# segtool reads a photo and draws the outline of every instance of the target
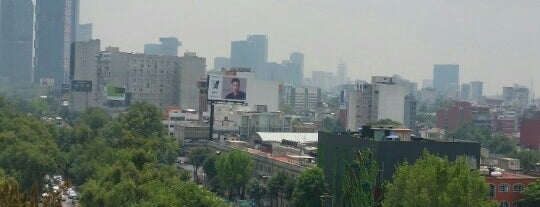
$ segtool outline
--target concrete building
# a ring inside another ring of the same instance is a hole
[[[93,35],[93,24],[91,23],[87,23],[89,24],[78,24],[77,28],[77,32],[76,41],[84,42],[87,41],[91,40]]]
[[[471,99],[471,85],[469,84],[461,84],[460,93],[460,100],[466,101],[470,101]]]
[[[522,110],[523,110],[528,107],[529,103],[529,90],[527,87],[518,85],[519,84],[515,84],[511,87],[503,87],[503,100],[505,105],[511,106],[517,109]]]
[[[100,40],[89,40],[91,41],[75,42],[73,43],[71,51],[70,83],[70,84],[75,83],[78,81],[88,81],[90,84],[90,88],[77,88],[71,87],[70,94],[71,110],[79,112],[86,110],[89,107],[98,106],[98,96],[103,92],[96,89],[98,79],[97,66],[97,54],[100,53]]]
[[[0,0],[0,80],[2,79],[6,80],[10,86],[26,86],[32,82],[33,31],[34,15],[34,6],[31,0]]]
[[[379,169],[372,169],[379,171],[376,186],[381,187],[384,182],[391,180],[398,164],[406,160],[410,163],[422,156],[424,149],[433,154],[437,154],[440,156],[446,156],[451,160],[455,160],[463,156],[471,169],[478,169],[480,162],[480,143],[472,142],[416,141],[416,139],[409,141],[392,141],[388,140],[380,141],[376,140],[374,136],[370,137],[364,134],[339,134],[319,132],[317,157],[318,165],[323,169],[325,177],[325,182],[328,187],[329,193],[333,198],[333,206],[344,206],[346,178],[348,166],[355,160],[355,153],[359,150],[363,151],[369,149],[372,153],[372,159],[377,162]],[[392,134],[392,130],[388,130],[384,133]],[[361,130],[367,132],[368,130]]]
[[[262,132],[292,132],[292,117],[284,115],[278,112],[256,112],[254,113],[242,113],[240,118],[239,131],[240,138],[246,140],[251,138],[255,133]]]
[[[320,88],[307,87],[303,87],[297,88],[290,86],[284,86],[281,93],[282,95],[282,103],[288,104],[294,108],[296,114],[303,115],[307,116],[315,112],[315,110],[322,102],[322,93]]]
[[[483,82],[479,81],[472,81],[470,84],[471,88],[471,92],[470,94],[471,100],[476,102],[480,102],[483,96]]]
[[[489,198],[498,202],[499,206],[505,206],[509,207],[518,206],[517,203],[519,200],[523,198],[523,193],[526,188],[529,184],[534,182],[538,180],[538,178],[525,175],[518,174],[506,172],[496,172],[486,175],[486,181],[489,186]]]
[[[377,110],[377,120],[384,119],[390,119],[404,123],[405,121],[405,99],[408,94],[405,88],[401,85],[396,84],[392,82],[386,83],[377,83],[376,87],[378,91]]]
[[[153,55],[137,54],[120,52],[118,48],[113,48],[109,47],[105,51],[98,53],[97,68],[98,77],[96,91],[108,91],[98,96],[98,104],[109,107],[124,107],[128,105],[132,102],[147,102],[163,109],[169,106],[179,104],[179,87],[181,79],[181,58],[173,56]],[[195,79],[194,88],[198,93],[198,90]],[[118,91],[116,94],[108,92],[114,90]],[[194,99],[198,101],[198,94]]]
[[[538,131],[540,128],[540,119],[526,119],[521,122],[520,135],[520,143],[522,147],[524,147],[536,150],[540,150],[540,136],[538,136]]]
[[[455,130],[459,125],[469,123],[473,124],[474,126],[481,127],[491,130],[492,124],[492,116],[488,107],[482,106],[473,105],[469,102],[456,101],[453,105],[445,108],[441,108],[441,109],[437,111],[437,120],[436,124],[437,128],[448,130]]]
[[[60,88],[61,84],[67,82],[69,78],[70,62],[70,55],[71,43],[75,41],[76,37],[76,29],[79,23],[79,0],[59,0],[55,1],[45,0],[36,0],[36,12],[35,35],[36,33],[35,46],[35,68],[34,81],[38,83],[41,78],[54,78],[55,88]]]
[[[231,67],[231,62],[230,58],[222,57],[215,57],[214,60],[213,65],[213,69],[214,71],[218,71],[222,69],[222,68],[226,69],[230,69]]]
[[[349,92],[348,97],[347,104],[348,102],[347,111],[347,123],[346,125],[348,130],[355,131],[371,120],[377,120],[378,102],[378,93],[374,93],[376,89],[376,86],[372,84],[360,84],[357,89]]]
[[[304,54],[303,54],[299,52],[294,52],[290,54],[290,56],[289,60],[286,65],[285,63],[284,65],[285,69],[285,73],[289,76],[291,80],[290,83],[295,86],[298,87],[303,85],[304,73]]]
[[[346,84],[347,82],[347,65],[341,61],[340,62],[337,66],[336,77],[337,75],[337,84],[341,85],[342,84]]]
[[[206,69],[206,59],[202,57],[198,57],[195,52],[186,52],[183,57],[179,57],[181,64],[181,68],[179,72],[179,88],[177,89],[179,92],[179,102],[181,107],[185,108],[198,109],[199,107],[199,89],[197,83],[200,79],[205,77]]]
[[[180,47],[182,43],[176,38],[174,37],[164,37],[159,39],[160,43],[161,44],[145,44],[144,47],[144,54],[153,55],[179,56],[178,55],[178,47]]]
[[[455,64],[435,64],[434,67],[433,78],[433,82],[435,90],[440,94],[446,97],[453,98],[457,98],[457,93],[459,90],[459,65]]]
[[[231,68],[249,68],[255,73],[257,78],[268,80],[261,72],[266,69],[266,65],[268,61],[268,41],[266,35],[248,35],[247,40],[237,41],[231,42]]]
[[[322,71],[312,71],[312,82],[311,87],[316,87],[320,88],[324,91],[328,90],[333,87],[336,86],[336,82],[334,80],[334,76],[332,72]]]

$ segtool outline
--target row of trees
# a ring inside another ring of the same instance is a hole
[[[173,164],[178,154],[179,144],[175,138],[165,135],[161,122],[160,112],[152,105],[140,103],[133,104],[127,111],[114,118],[99,108],[92,108],[81,114],[73,122],[73,127],[59,127],[54,124],[41,120],[41,112],[36,114],[32,107],[21,113],[10,103],[0,97],[0,170],[0,191],[1,197],[17,203],[9,206],[34,206],[36,200],[43,191],[45,175],[60,174],[71,181],[82,190],[80,203],[84,206],[225,206],[225,202],[219,197],[207,190],[200,188],[193,183],[187,181],[189,177],[188,171],[177,169]],[[8,200],[0,200],[2,204],[8,203]]]
[[[517,143],[511,138],[499,133],[493,134],[489,129],[475,126],[471,123],[470,123],[460,125],[454,130],[446,133],[446,137],[450,139],[456,138],[457,139],[461,139],[480,142],[482,146],[488,148],[491,153],[504,154],[508,154],[513,151],[516,147]]]

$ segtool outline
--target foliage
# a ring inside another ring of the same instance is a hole
[[[106,112],[103,109],[95,107],[92,107],[87,109],[84,113],[80,114],[77,120],[77,124],[84,124],[91,128],[95,133],[96,135],[98,130],[104,127],[109,122],[112,120],[112,117]]]
[[[318,207],[322,206],[320,198],[322,194],[326,192],[326,188],[324,184],[324,178],[323,169],[315,167],[302,172],[295,181],[294,191],[292,195],[292,202],[293,206],[300,207]]]
[[[377,121],[371,121],[365,124],[366,125],[370,126],[385,125],[389,125],[398,127],[405,126],[402,123],[391,119],[381,119]]]
[[[378,202],[376,201],[374,193],[377,186],[376,180],[377,178],[379,168],[377,162],[372,158],[373,154],[369,148],[363,152],[357,151],[355,155],[355,159],[352,165],[346,167],[347,169],[347,173],[344,180],[344,190],[345,194],[344,198],[345,206],[351,206],[366,207],[377,206]]]
[[[13,177],[9,177],[5,175],[4,171],[0,168],[0,206],[4,207],[19,206],[26,206],[37,207],[38,205],[37,195],[34,193],[32,197],[27,198],[24,194],[20,193],[19,184]],[[35,190],[35,186],[32,190],[34,192]]]
[[[194,167],[194,179],[197,184],[198,182],[198,169],[203,165],[205,161],[213,152],[211,149],[207,148],[195,148],[191,150],[191,151],[187,156],[188,159],[191,165],[192,164]]]
[[[273,174],[268,180],[266,184],[267,185],[268,193],[270,197],[271,201],[272,204],[275,199],[279,204],[278,198],[279,200],[284,192],[288,176],[283,172],[280,172]]]
[[[302,121],[298,118],[294,118],[292,121],[292,126],[298,126],[303,124]]]
[[[122,129],[127,129],[135,134],[144,138],[148,138],[154,136],[161,137],[164,132],[164,128],[161,123],[161,114],[157,108],[149,103],[144,103],[138,102],[133,104],[127,109],[126,113],[121,114],[118,118]]]
[[[334,119],[330,117],[325,117],[322,121],[322,131],[331,132],[329,131],[339,130],[336,128],[340,128],[338,126],[337,120]]]
[[[524,193],[523,192],[524,197],[523,199],[519,201],[519,205],[517,206],[524,207],[535,207],[540,206],[540,181],[536,181],[536,182],[530,184],[525,188]]]
[[[521,150],[519,151],[515,150],[511,153],[510,153],[509,157],[519,159],[521,168],[525,169],[526,170],[532,170],[536,169],[535,164],[540,162],[540,151],[534,150],[524,149],[526,150]]]
[[[23,191],[28,191],[34,182],[43,183],[42,178],[48,173],[59,170],[59,165],[62,155],[52,137],[50,127],[45,123],[30,116],[21,114],[12,108],[11,105],[0,98],[0,168],[5,169],[7,175],[13,177],[21,184],[20,186]]]
[[[251,160],[250,155],[246,152],[238,150],[232,150],[227,153],[218,157],[215,164],[216,164],[217,177],[220,183],[220,187],[229,192],[229,199],[231,199],[235,196],[239,196],[242,200],[244,197],[245,187],[247,183],[251,177],[253,173],[254,167],[253,161]]]
[[[218,180],[215,178],[217,177],[216,162],[217,158],[215,154],[212,153],[207,157],[202,166],[205,173],[205,181],[207,185],[213,188],[216,188],[218,185]]]
[[[385,184],[385,198],[381,206],[403,207],[412,206],[437,206],[441,207],[452,206],[496,206],[495,202],[490,202],[486,196],[488,192],[488,185],[478,171],[471,171],[463,159],[455,162],[451,162],[446,158],[442,158],[432,155],[425,151],[423,156],[417,160],[413,165],[406,162],[398,166],[391,182]]]
[[[258,204],[262,198],[263,198],[267,191],[266,185],[255,178],[251,178],[248,182],[247,187],[246,185],[247,191],[247,195],[248,193],[249,198],[254,199]]]
[[[503,154],[507,154],[513,151],[517,144],[510,138],[502,134],[496,134],[492,135],[490,130],[486,128],[474,126],[472,123],[466,123],[458,126],[455,130],[447,132],[446,135],[447,138],[452,138],[461,139],[479,142],[485,147],[487,147],[492,153]]]
[[[291,105],[284,103],[280,103],[279,107],[279,111],[283,112],[284,114],[291,115],[295,113],[294,109]]]
[[[436,125],[436,117],[434,113],[418,113],[417,115],[416,113],[416,118],[415,118],[418,123],[426,123],[429,127],[430,128],[434,128]]]

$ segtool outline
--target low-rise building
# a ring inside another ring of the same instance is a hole
[[[486,175],[486,181],[489,185],[489,195],[490,199],[498,201],[500,207],[512,207],[517,206],[518,201],[523,198],[523,193],[526,188],[529,184],[538,180],[538,178],[520,174],[505,172],[495,171],[491,173],[489,169]],[[481,172],[486,171],[481,169]]]

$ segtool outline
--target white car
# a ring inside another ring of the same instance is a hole
[[[72,190],[73,191],[68,191],[68,195],[70,199],[72,199],[76,197],[77,197],[77,193],[76,192]]]

